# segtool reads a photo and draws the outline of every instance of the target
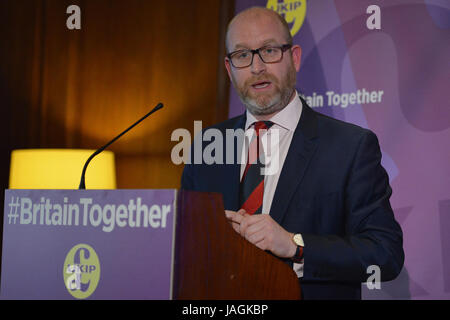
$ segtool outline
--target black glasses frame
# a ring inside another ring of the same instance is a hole
[[[252,50],[253,49],[248,49],[238,50],[230,53],[226,55],[229,60],[233,66],[234,67],[238,69],[245,68],[251,66],[253,62],[254,56],[257,53],[261,60],[262,61],[267,64],[277,63],[281,61],[283,58],[284,52],[293,47],[292,46],[291,44],[283,44],[285,45],[277,46],[264,46],[260,48]],[[281,55],[280,59],[276,61],[268,62],[264,61],[260,53],[260,50],[265,49],[267,48],[276,48],[281,49],[282,54]],[[239,67],[235,66],[232,60],[231,56],[237,53],[241,52],[245,52],[246,51],[252,53],[252,56],[249,64],[245,66],[241,66]]]

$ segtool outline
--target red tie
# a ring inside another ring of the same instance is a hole
[[[262,212],[264,188],[264,177],[265,177],[261,171],[265,167],[259,160],[264,156],[264,151],[260,146],[260,130],[263,129],[267,130],[274,124],[269,121],[259,121],[254,123],[254,128],[256,132],[256,137],[252,139],[249,145],[247,162],[240,185],[240,200],[241,208],[245,209],[248,214],[257,214]]]

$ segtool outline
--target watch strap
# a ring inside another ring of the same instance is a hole
[[[298,245],[297,244],[297,248],[295,253],[293,257],[291,258],[293,262],[298,263],[302,263],[303,257],[303,247]]]

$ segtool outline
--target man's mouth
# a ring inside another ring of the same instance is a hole
[[[260,89],[264,89],[270,86],[271,84],[271,82],[267,81],[261,81],[257,82],[253,84],[252,85],[253,88],[258,90]]]

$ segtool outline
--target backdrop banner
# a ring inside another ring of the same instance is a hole
[[[265,6],[282,14],[290,25],[295,43],[302,47],[302,65],[297,77],[297,90],[316,111],[372,130],[377,134],[382,150],[382,163],[388,172],[393,190],[391,202],[397,220],[401,224],[404,234],[405,265],[399,277],[393,281],[381,283],[381,289],[370,289],[363,284],[363,299],[450,299],[450,74],[450,2],[445,0],[382,0],[376,1],[354,0],[339,1],[323,0],[236,0],[236,13],[252,6]],[[230,117],[242,114],[244,108],[233,88],[230,90]]]
[[[5,197],[1,285],[0,299],[171,299],[176,190],[5,190]]]

